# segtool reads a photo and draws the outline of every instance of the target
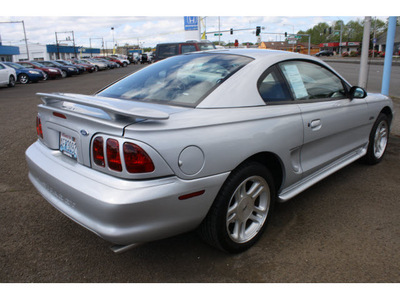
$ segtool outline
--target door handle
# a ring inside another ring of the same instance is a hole
[[[319,119],[315,119],[317,120],[314,120],[309,123],[308,122],[308,127],[309,127],[313,130],[319,130],[322,126],[322,121]]]

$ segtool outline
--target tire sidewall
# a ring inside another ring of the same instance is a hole
[[[216,211],[216,231],[220,247],[227,252],[238,253],[246,250],[256,243],[265,229],[273,209],[275,197],[275,192],[273,178],[268,169],[259,163],[255,162],[246,163],[237,169],[229,176],[217,196],[214,203]],[[233,241],[229,236],[226,226],[226,221],[228,208],[231,198],[238,187],[243,181],[252,176],[259,176],[265,179],[265,180],[269,186],[270,192],[270,201],[267,216],[262,227],[252,239],[244,243],[238,243]]]
[[[387,147],[389,140],[390,127],[388,118],[385,114],[381,113],[376,120],[374,124],[370,133],[369,140],[368,148],[367,149],[367,153],[365,157],[365,160],[368,164],[373,165],[378,163],[381,162],[385,155]],[[387,139],[388,139],[384,153],[378,158],[375,155],[374,148],[376,131],[379,125],[382,121],[386,122],[387,130],[388,128]]]

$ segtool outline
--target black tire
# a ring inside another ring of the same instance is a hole
[[[237,253],[245,251],[254,245],[258,240],[264,231],[271,214],[275,200],[275,191],[273,177],[267,168],[258,162],[250,161],[244,163],[232,172],[225,182],[218,194],[210,210],[197,231],[204,241],[215,247],[230,253]]]
[[[30,80],[29,81],[29,76],[25,74],[20,74],[18,77],[18,81],[22,84],[28,84]]]
[[[16,82],[15,77],[12,75],[10,75],[9,80],[8,87],[14,87]]]
[[[388,118],[386,114],[380,113],[373,126],[369,138],[369,142],[367,152],[363,160],[368,164],[373,165],[381,162],[385,154],[389,138],[390,127]]]

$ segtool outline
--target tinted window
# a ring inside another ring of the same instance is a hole
[[[291,96],[283,79],[275,67],[271,67],[260,79],[258,85],[259,92],[264,101],[268,102],[281,101],[287,101],[291,100]]]
[[[202,51],[216,49],[214,44],[208,43],[199,43],[198,45],[200,50]]]
[[[178,53],[178,44],[172,44],[168,45],[159,45],[157,49],[157,58],[159,59],[163,59],[168,57],[177,55]]]
[[[149,66],[114,84],[98,94],[100,96],[157,103],[195,107],[210,91],[253,59],[238,55],[210,54],[200,53],[196,53],[176,56]]]
[[[185,53],[192,52],[196,51],[196,49],[195,45],[182,45],[181,48],[181,53],[183,54]]]
[[[290,62],[281,63],[280,67],[289,85],[295,99],[302,100],[328,98],[343,98],[346,94],[342,81],[334,74],[332,72],[321,66],[313,63],[301,61],[288,61]]]

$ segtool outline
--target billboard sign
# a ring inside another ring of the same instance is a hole
[[[199,17],[195,16],[185,16],[184,19],[184,27],[185,31],[192,31],[199,30]]]

